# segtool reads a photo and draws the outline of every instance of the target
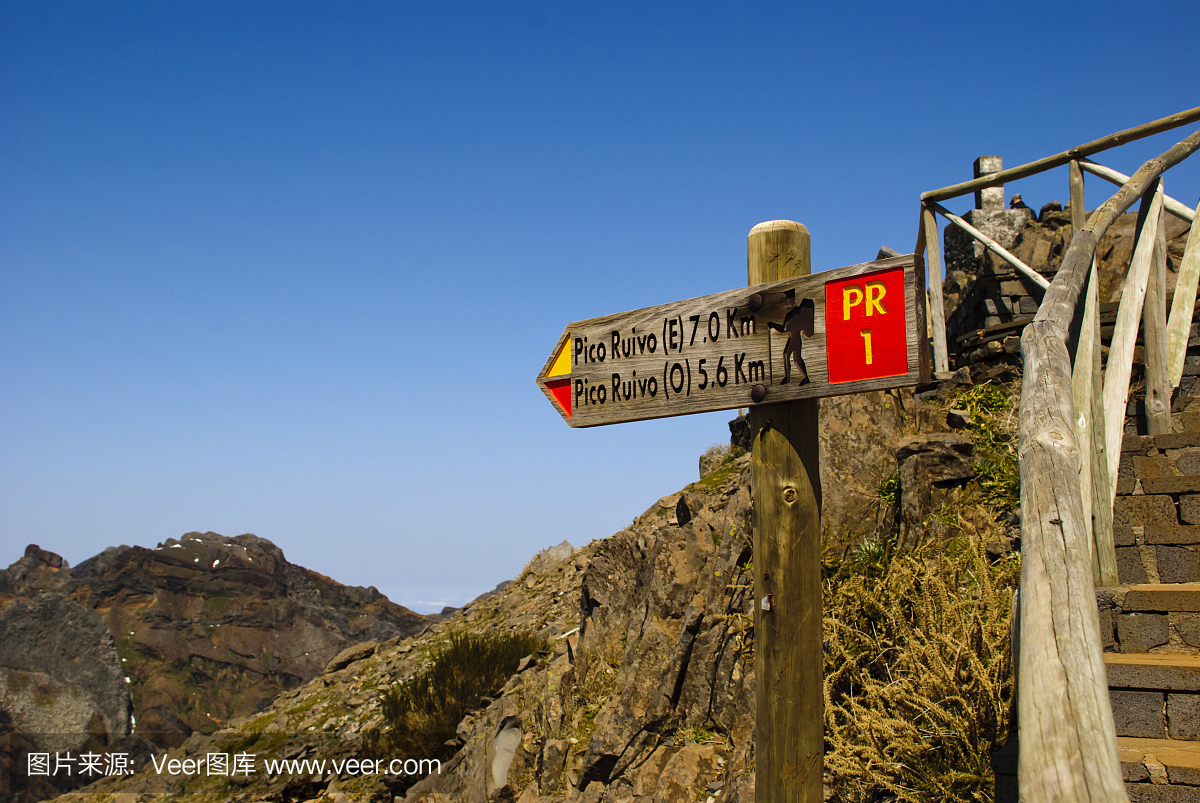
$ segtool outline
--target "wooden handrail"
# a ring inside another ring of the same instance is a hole
[[[1066,343],[1078,301],[1091,268],[1096,244],[1109,226],[1169,168],[1200,148],[1200,130],[1143,166],[1076,231],[1037,314],[1023,333],[1024,380],[1020,404],[1018,453],[1021,479],[1022,547],[1018,713],[1019,741],[1018,777],[1022,801],[1127,801],[1116,749],[1116,739],[1103,660],[1089,546],[1089,528],[1083,518],[1079,468],[1081,458],[1075,435],[1071,359]],[[1145,131],[1142,136],[1175,126],[1156,121],[1105,140]],[[996,183],[1031,173],[1017,169],[986,177]],[[1200,108],[1168,119],[1200,119]],[[990,185],[969,182],[956,188],[966,192]],[[1086,154],[1082,145],[1059,164]]]
[[[1080,159],[1079,164],[1082,169],[1119,186],[1129,181],[1129,177],[1113,169],[1087,159]],[[1195,219],[1195,213],[1181,202],[1165,194],[1163,200],[1165,210],[1190,223]]]
[[[1162,189],[1151,184],[1152,197],[1144,199],[1138,222],[1138,237],[1127,273],[1118,315],[1111,342],[1103,391],[1106,427],[1106,442],[1110,487],[1108,496],[1110,508],[1115,494],[1115,479],[1118,467],[1134,350],[1160,223],[1162,203]]]
[[[1168,374],[1172,387],[1179,386],[1185,361],[1186,351],[1200,277],[1200,227],[1193,222],[1177,274],[1177,281],[1168,326],[1168,349],[1169,357]],[[1194,216],[1200,216],[1199,204]]]
[[[1124,130],[1075,147],[1061,153],[954,185],[925,192],[921,197],[921,201],[942,201],[1039,173],[1105,150],[1200,120],[1200,107],[1192,109]]]
[[[989,249],[1018,269],[1022,273],[1044,290],[1049,287],[1049,282],[1042,276],[994,240],[939,204],[931,201],[927,205],[934,210],[961,228]]]

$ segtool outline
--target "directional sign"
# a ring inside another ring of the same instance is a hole
[[[913,385],[929,379],[923,272],[912,255],[908,255],[568,324],[536,381],[570,426],[585,427]]]

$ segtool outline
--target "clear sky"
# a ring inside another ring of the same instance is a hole
[[[913,250],[920,192],[966,179],[978,154],[1001,154],[1010,167],[1195,105],[1200,3],[836,3],[592,2],[0,2],[0,6],[0,566],[15,561],[32,541],[77,563],[112,544],[147,545],[193,530],[266,536],[295,561],[348,584],[376,586],[394,600],[424,612],[462,603],[517,573],[537,549],[568,539],[576,546],[617,531],[658,498],[695,479],[699,453],[727,437],[728,412],[571,431],[533,383],[566,322],[731,289],[745,283],[745,234],[759,221],[790,217],[810,228],[815,271],[872,259],[880,245]],[[1117,150],[1102,160],[1126,172],[1192,131],[1194,126]],[[1065,169],[1007,187],[1034,206],[1067,196]],[[1167,192],[1193,206],[1200,190],[1200,158],[1172,171]],[[1107,197],[1111,186],[1090,178],[1089,201]]]

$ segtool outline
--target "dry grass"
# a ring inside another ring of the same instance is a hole
[[[953,541],[926,545],[916,552],[892,557],[882,574],[863,573],[849,577],[827,591],[825,626],[826,767],[842,800],[865,801],[892,798],[905,801],[991,800],[990,754],[1006,740],[1011,684],[1009,625],[1012,589],[1016,582],[1015,560],[989,565],[981,536],[965,536]]]
[[[849,553],[844,561],[826,561],[824,634],[826,730],[825,768],[839,801],[991,801],[993,781],[989,755],[1006,741],[1012,692],[1009,634],[1012,593],[1019,579],[1019,558],[1015,553],[993,564],[984,547],[1017,502],[1014,389],[984,384],[946,402],[971,413],[968,433],[975,444],[975,481],[929,521],[924,543],[913,552],[897,554],[897,532],[882,533]]]

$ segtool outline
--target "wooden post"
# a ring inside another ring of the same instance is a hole
[[[1153,258],[1148,276],[1147,289],[1142,311],[1143,318],[1142,327],[1145,361],[1145,399],[1144,404],[1148,434],[1155,435],[1171,432],[1171,402],[1172,388],[1169,382],[1166,321],[1166,253],[1165,226],[1160,218],[1154,242]],[[1166,197],[1160,180],[1159,195]]]
[[[1104,396],[1108,474],[1112,489],[1108,504],[1111,509],[1115,499],[1115,483],[1120,455],[1131,365],[1150,269],[1153,259],[1162,207],[1162,192],[1157,178],[1142,197],[1134,254],[1127,272],[1106,367],[1103,392]]]
[[[922,206],[922,224],[927,255],[926,261],[928,273],[926,279],[930,304],[929,314],[933,331],[934,372],[949,372],[948,352],[946,338],[946,319],[942,292],[943,274],[937,223],[933,213],[929,208]]]
[[[1184,253],[1177,275],[1177,280],[1168,327],[1169,375],[1171,387],[1175,388],[1180,384],[1195,303],[1198,283],[1200,279],[1200,225],[1195,225],[1194,218],[1200,215],[1200,205],[1198,205],[1189,234]]]
[[[823,799],[823,670],[820,553],[820,492],[817,399],[752,407],[749,419],[753,440],[751,480],[753,493],[757,712],[756,717],[756,800],[760,803],[820,803]],[[755,226],[748,235],[748,284],[753,285],[811,273],[809,232],[803,225],[790,221],[770,221]]]
[[[1073,387],[1076,433],[1080,458],[1079,470],[1085,527],[1090,526],[1092,536],[1088,541],[1092,554],[1092,564],[1095,583],[1100,586],[1114,586],[1118,584],[1111,506],[1112,491],[1106,455],[1100,347],[1101,338],[1099,320],[1098,273],[1094,257],[1091,261],[1084,312],[1073,367]],[[1072,161],[1070,167],[1070,205],[1073,232],[1079,232],[1086,224],[1083,175],[1078,162]]]

